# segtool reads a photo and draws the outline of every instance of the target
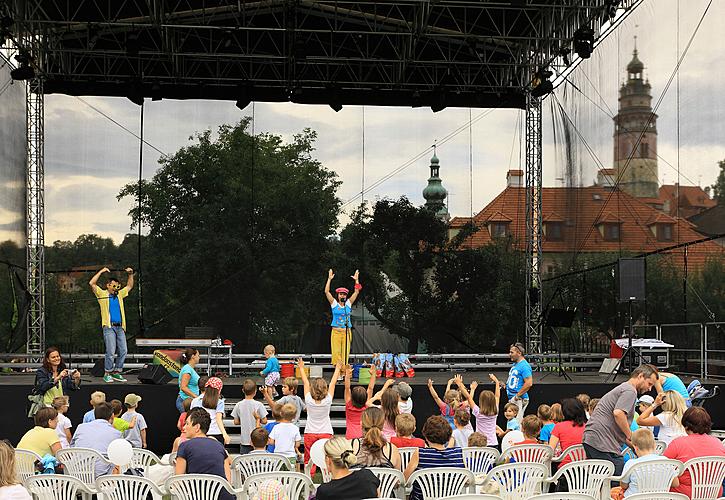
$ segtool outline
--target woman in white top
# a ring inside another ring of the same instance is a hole
[[[61,444],[61,448],[69,448],[69,443],[72,437],[70,430],[72,428],[72,424],[69,418],[65,416],[69,408],[69,399],[67,395],[55,397],[53,400],[52,406],[58,413],[58,422],[55,429]]]
[[[682,417],[687,408],[684,398],[676,391],[671,390],[659,393],[655,399],[653,404],[644,411],[637,419],[637,424],[641,426],[659,426],[660,428],[657,438],[668,445],[674,439],[686,435],[686,431],[682,425]],[[652,414],[654,409],[662,406],[662,412],[656,416]]]
[[[0,499],[7,500],[32,500],[31,496],[18,479],[16,474],[15,461],[15,453],[13,448],[4,441],[0,441]]]

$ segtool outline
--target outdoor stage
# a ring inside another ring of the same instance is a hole
[[[71,404],[68,416],[76,427],[81,422],[83,414],[89,409],[90,394],[98,389],[105,392],[108,400],[115,399],[123,400],[125,395],[132,392],[143,397],[139,410],[144,416],[149,427],[148,444],[150,449],[160,454],[169,452],[175,437],[179,435],[176,425],[178,414],[174,406],[178,391],[175,380],[166,385],[151,385],[139,383],[135,375],[128,375],[129,383],[104,384],[100,378],[84,376],[81,389],[70,395]],[[570,374],[573,380],[569,382],[554,372],[546,373],[534,372],[534,385],[530,392],[531,403],[527,412],[534,412],[538,404],[549,404],[584,392],[593,397],[600,397],[616,384],[626,380],[626,375],[619,375],[614,382],[609,376],[591,372]],[[25,417],[26,399],[33,385],[34,374],[0,374],[0,391],[5,408],[0,414],[0,438],[5,438],[16,444],[32,423]],[[490,388],[487,371],[443,371],[421,370],[412,378],[396,379],[407,382],[413,387],[414,414],[417,420],[418,434],[423,423],[428,416],[439,413],[427,389],[428,377],[433,380],[440,396],[449,378],[458,373],[462,374],[467,385],[473,380],[478,380],[483,388]],[[336,388],[331,417],[336,433],[344,434],[344,414],[343,387],[341,382]],[[225,378],[224,394],[226,401],[226,414],[229,415],[234,403],[243,397],[241,391],[242,377]],[[714,400],[705,406],[712,416],[715,429],[725,429],[725,406]],[[224,421],[232,440],[229,450],[233,451],[238,440],[238,428],[229,420]],[[506,380],[507,371],[493,370],[500,380]],[[499,414],[499,425],[505,425],[502,410]],[[380,378],[375,386],[380,387],[385,380]],[[331,374],[328,368],[325,372],[326,379]],[[501,407],[507,398],[503,394]],[[260,383],[261,377],[253,377]]]

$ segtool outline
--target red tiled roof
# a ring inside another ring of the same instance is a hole
[[[717,202],[711,198],[700,186],[685,186],[676,184],[674,185],[664,185],[659,188],[659,198],[663,204],[666,200],[670,202],[669,211],[669,215],[677,215],[678,205],[678,190],[679,192],[679,216],[687,218],[708,208],[715,206]]]
[[[697,240],[703,238],[687,220],[674,218],[660,219],[660,223],[670,223],[674,224],[672,241],[659,241],[647,223],[655,219],[662,213],[649,205],[623,192],[597,186],[590,187],[562,188],[550,187],[542,189],[542,214],[559,214],[564,223],[562,229],[563,238],[559,241],[548,240],[544,237],[542,248],[544,253],[603,252],[619,252],[620,248],[627,252],[641,253],[668,247],[678,243]],[[483,246],[492,242],[492,237],[485,226],[491,219],[503,216],[510,220],[508,232],[520,250],[524,248],[526,227],[525,220],[525,191],[523,187],[508,187],[473,218],[480,229],[466,242],[475,247]],[[688,265],[701,266],[709,255],[723,255],[723,248],[712,241],[690,246],[688,253]],[[598,226],[604,222],[620,222],[621,242],[604,240]],[[673,253],[673,257],[682,256],[682,249]]]
[[[449,227],[454,228],[459,228],[464,226],[471,221],[471,217],[453,217],[449,222]]]

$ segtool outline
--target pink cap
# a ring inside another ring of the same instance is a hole
[[[223,386],[223,382],[220,378],[216,377],[213,377],[209,378],[205,385],[205,387],[211,387],[221,391]]]
[[[336,293],[342,293],[349,294],[349,290],[347,288],[343,287],[340,287],[335,290]]]

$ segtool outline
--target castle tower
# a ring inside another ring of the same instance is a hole
[[[445,202],[448,193],[446,189],[442,186],[442,182],[439,175],[439,160],[436,155],[434,149],[434,154],[430,161],[430,177],[428,180],[428,184],[423,191],[423,196],[426,200],[425,207],[433,212],[440,218],[447,222],[450,218]]]
[[[643,77],[644,64],[639,60],[635,36],[635,46],[632,59],[627,66],[627,80],[622,85],[619,92],[619,112],[614,118],[614,168],[620,181],[619,185],[622,190],[635,197],[658,197],[657,133],[656,124],[657,115],[652,112],[651,99],[651,85]]]

